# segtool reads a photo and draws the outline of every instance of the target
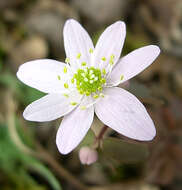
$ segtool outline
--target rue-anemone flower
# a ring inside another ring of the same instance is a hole
[[[143,105],[134,95],[123,89],[116,86],[130,79],[141,72],[153,62],[160,53],[159,47],[152,45],[146,46],[138,49],[121,58],[120,57],[126,34],[126,27],[124,22],[118,21],[106,28],[100,37],[95,47],[94,46],[91,39],[85,29],[75,20],[70,19],[65,22],[63,32],[66,57],[65,63],[49,59],[41,59],[28,62],[21,65],[16,75],[23,83],[48,94],[27,106],[23,114],[25,119],[31,121],[42,122],[51,121],[64,116],[56,136],[56,142],[58,149],[62,154],[66,154],[72,151],[82,140],[88,131],[93,121],[94,116],[94,112],[103,123],[124,136],[134,139],[144,141],[152,140],[156,134],[154,123]]]

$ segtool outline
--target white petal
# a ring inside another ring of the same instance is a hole
[[[96,99],[92,98],[92,96],[84,96],[82,99],[82,100],[79,106],[80,106],[81,109],[86,109],[93,106],[97,101]]]
[[[49,94],[40,99],[35,101],[29,105],[28,105],[24,111],[23,115],[26,120],[42,122],[54,120],[68,113],[73,110],[76,106],[77,105],[71,105],[72,102],[77,102],[79,105],[81,98],[81,96],[76,92],[72,92],[72,94],[69,94],[69,97],[65,97],[64,95],[60,94]]]
[[[102,68],[104,68],[109,65],[109,62],[111,55],[114,55],[114,63],[116,63],[120,56],[123,46],[126,34],[126,27],[124,22],[118,21],[108,27],[106,29],[102,34],[99,39],[96,45],[93,55],[93,62],[94,66]],[[102,61],[103,56],[105,59],[106,57],[106,61]]]
[[[86,134],[90,127],[93,121],[94,113],[94,109],[92,105],[90,108],[83,110],[78,107],[70,113],[64,117],[60,126],[57,133],[56,142],[58,148],[61,154],[67,154],[70,152],[79,144]]]
[[[88,65],[90,61],[90,55],[89,50],[92,49],[93,51],[94,47],[92,41],[87,32],[76,20],[70,19],[67,21],[66,21],[63,32],[64,39],[64,43],[66,54],[66,55],[70,60],[72,66],[75,66],[79,61],[79,63],[86,62]],[[77,59],[77,56],[80,52],[81,56],[80,59]]]
[[[152,140],[156,134],[156,131],[153,122],[142,103],[133,95],[123,89],[115,87],[111,88],[106,88],[104,93],[108,95],[95,104],[95,110],[96,114],[101,121],[106,125],[110,127],[119,133],[123,135],[133,139],[145,141]]]
[[[160,52],[160,50],[158,46],[153,45],[149,45],[138,49],[134,51],[133,51],[119,60],[119,61],[115,66],[112,71],[111,74],[108,79],[108,82],[113,84],[117,83],[117,85],[122,82],[126,81],[130,79],[141,72],[149,66],[158,56]],[[124,76],[123,80],[119,80],[122,75]]]
[[[41,60],[36,60],[25,63],[20,66],[18,71],[17,73],[17,77],[24,83],[43,92],[48,93],[54,93],[66,91],[65,90],[63,83],[70,77],[69,74],[69,68],[66,74],[62,71],[66,65],[66,64],[54,60],[46,59],[39,59]],[[58,76],[60,76],[62,80],[58,80]]]

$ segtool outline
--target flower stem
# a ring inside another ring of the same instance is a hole
[[[100,131],[97,137],[96,138],[97,140],[101,140],[102,139],[104,134],[106,131],[108,127],[109,126],[104,125],[102,129]]]
[[[96,135],[94,142],[92,146],[93,149],[97,149],[97,148],[102,146],[102,142],[101,144],[104,135],[108,127],[109,126],[104,125],[100,131],[98,135],[97,137]]]

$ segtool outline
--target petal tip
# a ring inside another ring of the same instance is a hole
[[[150,141],[154,139],[156,136],[156,128],[154,126],[153,134],[151,136]]]
[[[156,134],[156,129],[154,125],[144,140],[145,141],[151,141],[155,138]]]
[[[157,56],[159,55],[161,51],[159,47],[160,46],[154,45],[149,45],[149,47],[153,49],[153,52],[154,50]]]
[[[19,68],[16,74],[17,77],[20,81],[20,76],[21,76],[20,72],[20,68]]]
[[[125,22],[121,21],[117,21],[112,25],[119,27],[121,27],[123,30],[123,28],[126,29],[126,25]]]
[[[23,67],[24,64],[23,64],[21,65],[20,65],[17,71],[16,75],[18,79],[22,81],[22,78],[21,80],[23,73],[22,71]]]
[[[56,145],[59,152],[64,155],[68,154],[72,151],[71,150],[67,150],[65,146],[64,148],[60,143],[60,140],[57,136],[56,139]]]
[[[31,117],[31,115],[27,113],[27,108],[26,108],[23,113],[23,118],[26,120],[30,121],[34,121]]]
[[[159,55],[161,51],[159,47],[155,45],[156,52],[159,54],[157,55]]]
[[[74,24],[74,23],[78,24],[79,22],[76,20],[72,18],[68,19],[67,19],[65,23],[65,26],[69,24]]]

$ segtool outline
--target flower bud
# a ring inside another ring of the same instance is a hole
[[[97,151],[88,147],[82,147],[79,152],[79,158],[82,164],[90,165],[91,164],[97,161],[98,157],[98,155]]]

